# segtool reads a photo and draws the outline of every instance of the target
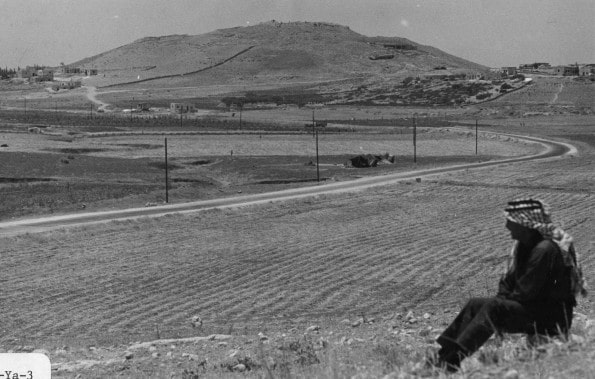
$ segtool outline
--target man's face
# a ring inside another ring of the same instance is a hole
[[[510,231],[512,240],[513,239],[521,242],[526,241],[530,238],[532,234],[530,229],[523,226],[517,223],[507,220],[506,223],[506,228]]]

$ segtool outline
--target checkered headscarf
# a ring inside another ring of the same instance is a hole
[[[545,238],[551,238],[556,227],[552,222],[547,205],[541,201],[529,198],[530,199],[520,199],[508,202],[508,207],[505,208],[505,214],[507,219],[523,226],[537,231]]]

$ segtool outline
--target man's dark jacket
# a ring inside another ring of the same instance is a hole
[[[498,296],[504,298],[516,301],[526,306],[540,308],[549,306],[556,303],[561,303],[575,307],[576,302],[571,290],[570,273],[570,268],[565,265],[560,249],[556,243],[548,239],[542,239],[531,249],[519,242],[512,269],[500,280]]]

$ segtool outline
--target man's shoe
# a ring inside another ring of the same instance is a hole
[[[443,351],[445,349],[427,348],[425,356],[425,368],[437,368],[445,371],[451,373],[457,372],[460,368],[462,357],[459,351],[447,353]]]

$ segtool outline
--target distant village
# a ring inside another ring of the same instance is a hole
[[[519,73],[524,74],[538,74],[558,76],[591,76],[595,75],[595,64],[580,64],[553,66],[545,62],[536,62],[538,63],[521,64],[517,67],[506,67],[491,69],[492,72],[498,73],[509,76],[513,76]]]
[[[577,64],[553,66],[545,62],[537,62],[507,67],[491,68],[489,73],[481,72],[471,72],[455,74],[450,73],[440,74],[435,71],[448,70],[445,66],[434,67],[434,73],[428,73],[425,77],[436,79],[451,80],[468,80],[472,81],[501,78],[503,79],[518,78],[528,74],[567,77],[588,77],[595,81],[595,64]],[[78,88],[82,86],[82,78],[98,75],[98,69],[64,65],[53,67],[34,65],[16,69],[0,69],[0,80],[17,81],[21,83],[33,83],[48,82],[48,88],[54,91],[67,90]],[[196,111],[196,105],[184,103],[171,103],[168,111],[174,113],[191,113]],[[150,111],[151,105],[145,102],[136,104],[136,107],[126,111],[139,112]],[[230,102],[225,104],[230,110],[235,111],[240,108],[234,98],[230,98]],[[393,56],[370,56],[371,60],[384,59],[391,59]],[[398,46],[391,46],[396,49],[408,49],[409,46]]]
[[[12,70],[0,70],[0,77],[5,80],[18,79],[31,83],[44,82],[52,82],[50,87],[56,91],[62,89],[71,89],[83,86],[80,76],[87,76],[98,75],[98,70],[94,68],[84,68],[68,66],[63,66],[56,68],[35,65],[33,66],[28,66],[22,69]]]

